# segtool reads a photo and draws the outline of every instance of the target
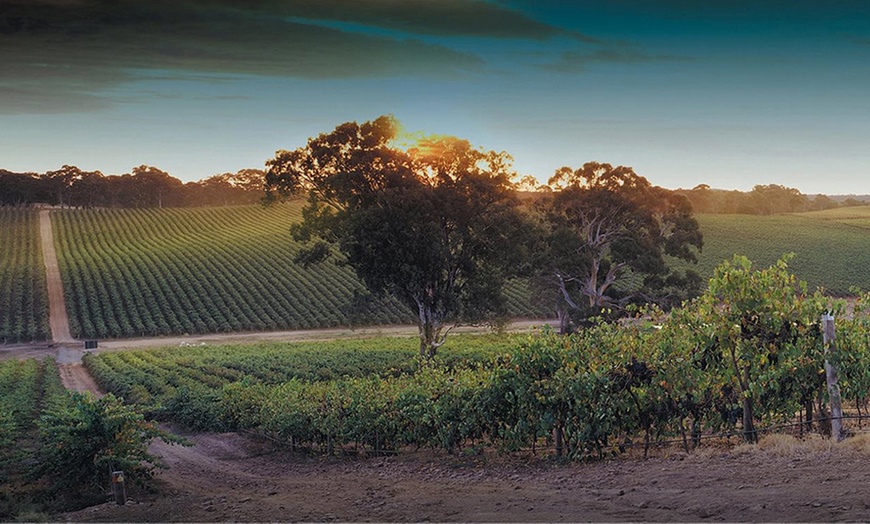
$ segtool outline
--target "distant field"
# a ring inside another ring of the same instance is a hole
[[[856,286],[870,291],[870,207],[853,207],[801,214],[769,216],[737,215],[698,215],[704,237],[704,248],[699,257],[699,264],[695,269],[708,279],[717,265],[735,254],[747,255],[757,266],[769,266],[785,253],[792,252],[796,255],[789,264],[792,271],[812,289],[820,286],[833,293],[848,293],[851,287]]]
[[[64,210],[52,213],[73,336],[97,338],[147,336],[170,334],[317,328],[343,325],[409,323],[414,319],[396,300],[355,300],[365,289],[349,268],[329,262],[306,268],[292,262],[299,246],[290,239],[289,224],[301,219],[301,202],[263,208],[259,206],[136,210],[126,209]],[[533,317],[524,288],[515,284],[509,292],[511,315]]]
[[[46,340],[51,335],[48,323],[48,305],[44,267],[40,244],[38,211],[28,209],[19,209],[0,207],[0,343],[28,342],[35,340]]]

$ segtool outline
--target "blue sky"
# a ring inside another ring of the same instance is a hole
[[[217,173],[262,166],[277,150],[301,147],[308,138],[350,120],[361,121],[392,113],[411,132],[457,135],[485,148],[509,151],[518,172],[546,180],[557,168],[595,161],[631,166],[655,184],[676,189],[705,183],[717,188],[749,190],[755,184],[784,184],[808,193],[870,193],[870,6],[860,2],[753,1],[701,2],[682,0],[647,1],[297,0],[148,0],[0,0],[0,169],[43,172],[68,164],[118,175],[140,164],[154,165],[183,180],[197,180]]]

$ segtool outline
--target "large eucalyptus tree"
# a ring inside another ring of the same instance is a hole
[[[303,212],[303,221],[292,228],[294,239],[308,243],[297,259],[314,264],[338,250],[371,292],[392,294],[408,306],[418,318],[421,356],[432,358],[454,324],[463,321],[478,321],[503,309],[502,285],[524,265],[526,244],[524,235],[530,230],[516,199],[508,155],[474,148],[466,141],[451,137],[422,139],[411,147],[398,147],[398,124],[393,118],[384,116],[363,124],[347,123],[309,140],[306,146],[290,151],[279,151],[267,164],[266,187],[268,200],[307,193],[309,201]]]

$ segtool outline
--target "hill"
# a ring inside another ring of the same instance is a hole
[[[0,207],[0,344],[43,340],[49,337],[48,314],[48,303],[42,252],[39,239],[38,219],[37,210]]]
[[[251,206],[133,210],[129,209],[58,210],[52,213],[72,332],[78,338],[99,338],[149,336],[170,334],[317,328],[334,326],[409,323],[413,320],[405,308],[395,300],[368,297],[363,286],[348,267],[334,263],[319,264],[306,268],[292,262],[300,247],[289,237],[289,225],[301,219],[301,201],[268,207]],[[509,313],[515,317],[534,316],[523,284],[514,284],[509,291]]]
[[[323,327],[409,323],[414,320],[397,301],[369,298],[349,268],[330,262],[306,269],[292,262],[298,248],[288,234],[289,225],[301,218],[301,203],[296,202],[265,209],[259,206],[134,210],[130,209],[54,210],[52,216],[73,334],[83,339],[199,333],[319,328]],[[698,216],[706,242],[695,269],[708,279],[717,265],[737,253],[746,255],[758,265],[768,266],[785,253],[795,252],[790,268],[813,288],[820,286],[833,293],[845,294],[854,286],[870,290],[870,205],[791,215],[764,216],[711,214]],[[46,297],[35,210],[0,209],[0,300],[0,344],[48,338]],[[509,287],[509,313],[516,317],[542,317],[548,313],[530,307],[527,289],[521,282]]]
[[[870,291],[870,205],[796,214],[768,216],[740,215],[697,215],[704,237],[704,249],[699,255],[699,264],[695,269],[705,278],[709,278],[718,264],[736,254],[746,255],[758,266],[769,266],[785,253],[793,252],[796,256],[789,263],[791,269],[801,280],[805,280],[811,288],[821,287],[833,293],[846,294],[854,286]]]

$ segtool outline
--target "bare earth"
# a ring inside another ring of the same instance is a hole
[[[41,244],[46,272],[46,276],[50,315],[49,322],[53,340],[62,343],[74,341],[70,333],[68,319],[64,301],[63,286],[58,266],[58,262],[53,240],[53,233],[48,210],[41,210],[39,213]]]
[[[709,446],[689,455],[668,449],[651,459],[630,458],[586,464],[558,464],[543,457],[455,456],[427,451],[367,459],[311,456],[289,451],[258,436],[228,433],[187,435],[194,447],[154,443],[150,449],[169,467],[157,474],[156,494],[130,487],[128,505],[105,504],[54,517],[61,521],[144,522],[183,521],[219,522],[228,521],[486,521],[870,521],[870,470],[866,466],[870,440],[863,437],[836,446],[820,439],[804,444],[791,441],[777,449],[776,442],[752,449],[742,447],[731,451]],[[62,364],[63,382],[72,389],[96,390],[96,385],[81,364]]]
[[[429,452],[410,453],[388,458],[354,459],[310,457],[274,448],[260,439],[236,434],[206,434],[192,436],[193,448],[156,444],[152,448],[171,468],[158,475],[158,494],[130,494],[135,501],[122,507],[109,503],[56,517],[70,521],[619,521],[870,521],[870,494],[866,488],[870,473],[864,465],[866,455],[844,450],[782,456],[770,451],[682,454],[645,460],[633,459],[586,464],[556,465],[541,459],[526,462],[517,458],[468,459]]]

